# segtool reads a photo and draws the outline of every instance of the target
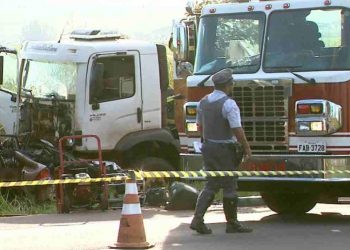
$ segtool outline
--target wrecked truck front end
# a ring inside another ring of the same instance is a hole
[[[79,120],[75,118],[76,112],[76,108],[77,98],[84,98],[82,93],[82,97],[78,97],[77,92],[84,93],[84,90],[78,88],[78,78],[84,79],[85,75],[79,75],[79,67],[87,66],[81,61],[87,61],[87,59],[82,59],[77,50],[64,44],[44,42],[29,42],[24,45],[21,52],[20,81],[19,94],[20,92],[19,108],[18,131],[18,135],[29,134],[31,138],[44,139],[56,146],[60,137],[74,134],[76,125],[74,121]]]
[[[67,63],[45,62],[30,60],[26,60],[22,79],[21,100],[19,108],[20,112],[19,125],[19,134],[28,133],[34,138],[43,139],[55,144],[60,137],[71,134],[74,126],[74,113],[76,70],[76,65],[72,63]]]

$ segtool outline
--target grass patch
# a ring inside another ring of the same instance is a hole
[[[8,191],[0,192],[0,216],[20,215],[39,214],[45,214],[56,213],[56,205],[54,201],[49,201],[38,204],[35,199],[32,195],[28,193],[14,194]]]

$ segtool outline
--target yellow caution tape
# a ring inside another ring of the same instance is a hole
[[[134,172],[136,179],[151,178],[189,178],[210,177],[256,177],[263,176],[261,177],[274,176],[291,176],[306,175],[329,174],[350,174],[350,170],[306,170],[304,171],[172,171],[168,172],[160,171],[136,171]]]
[[[107,182],[111,182],[124,181],[128,179],[134,178],[138,180],[160,178],[185,178],[222,177],[266,177],[270,176],[274,177],[279,176],[294,176],[326,174],[350,174],[350,170],[308,170],[304,171],[131,171],[124,176],[118,176],[99,178],[71,179],[40,180],[31,181],[5,182],[0,182],[0,187],[36,186],[43,185],[68,184],[86,183]]]
[[[128,178],[130,178],[127,176],[114,176],[116,177],[95,178],[74,179],[65,179],[45,180],[25,181],[20,181],[4,182],[0,182],[0,187],[10,187],[29,186],[37,186],[46,185],[65,184],[69,184],[86,183],[107,182],[123,181]]]

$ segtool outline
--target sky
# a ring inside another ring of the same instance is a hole
[[[188,0],[26,0],[0,0],[1,4],[0,33],[0,44],[4,46],[19,44],[24,40],[32,40],[59,39],[61,33],[66,34],[75,29],[88,28],[99,28],[111,30],[116,30],[133,38],[143,39],[161,30],[169,29],[169,36],[173,20],[179,20],[185,12],[185,7]]]

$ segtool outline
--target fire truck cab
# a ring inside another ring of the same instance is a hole
[[[350,2],[341,0],[291,0],[289,1],[257,1],[208,5],[202,9],[196,32],[196,54],[192,72],[187,71],[183,61],[177,60],[178,69],[186,72],[178,72],[177,77],[188,74],[185,91],[183,86],[179,87],[175,86],[186,98],[177,108],[181,143],[183,151],[194,153],[193,143],[200,141],[195,121],[197,103],[205,95],[212,91],[213,85],[210,76],[223,68],[233,68],[234,86],[232,96],[240,108],[242,119],[242,124],[253,153],[253,158],[239,167],[244,170],[350,170],[350,111],[349,107],[350,73]],[[350,196],[350,174],[341,173],[319,174],[300,176],[239,178],[239,189],[260,191],[265,202],[273,210],[279,213],[303,213],[308,211],[318,202],[337,203]],[[179,39],[176,44],[181,45],[183,41]]]

